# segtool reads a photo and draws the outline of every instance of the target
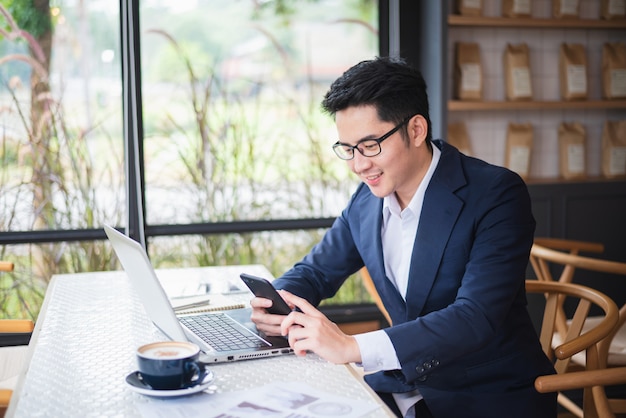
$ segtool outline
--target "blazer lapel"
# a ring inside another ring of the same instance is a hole
[[[436,277],[443,254],[455,223],[463,207],[464,202],[454,194],[456,190],[466,184],[458,151],[439,141],[434,141],[435,145],[441,148],[442,152],[438,166],[427,189],[420,217],[420,222],[416,236],[412,255],[407,293],[407,303],[409,308],[407,320],[414,319],[421,314]]]
[[[361,254],[372,279],[381,298],[384,302],[392,318],[395,317],[394,322],[399,318],[404,318],[406,315],[406,303],[391,281],[386,276],[384,264],[381,235],[382,219],[382,199],[370,194],[369,198],[362,202],[360,209],[360,214]]]

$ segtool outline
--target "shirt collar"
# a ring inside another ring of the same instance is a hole
[[[414,213],[419,213],[423,202],[423,198],[428,185],[440,160],[441,152],[436,146],[433,146],[433,155],[427,172],[406,209],[408,209]],[[383,213],[383,222],[386,222],[392,214],[399,217],[401,213],[400,206],[395,193],[389,195],[384,197],[383,202],[382,215]]]

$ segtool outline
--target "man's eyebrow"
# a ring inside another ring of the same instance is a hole
[[[353,144],[356,145],[364,141],[368,140],[377,139],[378,137],[373,134],[370,134],[358,140]],[[351,144],[346,142],[341,141],[337,141],[341,144],[353,146]]]

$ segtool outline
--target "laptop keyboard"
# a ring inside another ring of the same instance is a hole
[[[252,348],[264,347],[269,345],[253,334],[243,331],[236,325],[232,319],[225,314],[221,313],[216,313],[209,316],[202,315],[192,316],[183,316],[178,319],[191,331],[217,351],[227,351]]]

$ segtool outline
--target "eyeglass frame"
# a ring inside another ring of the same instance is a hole
[[[368,138],[360,140],[353,146],[339,141],[333,144],[332,148],[337,157],[345,161],[353,160],[355,155],[354,151],[356,149],[362,155],[369,158],[376,156],[382,153],[382,148],[381,144],[384,140],[388,138],[398,131],[402,126],[409,122],[414,115],[408,117],[401,122],[385,134],[378,138]],[[378,152],[374,154],[370,155],[365,155],[363,151],[359,147],[359,145],[368,141],[373,141],[377,143],[378,147]],[[352,150],[352,154],[350,158],[345,158],[338,153],[337,149],[341,147]]]

